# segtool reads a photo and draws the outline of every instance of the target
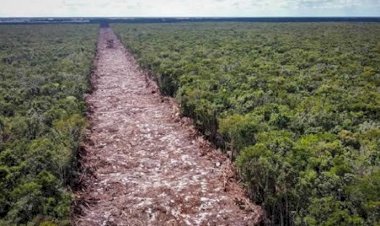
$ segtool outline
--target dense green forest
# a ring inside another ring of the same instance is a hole
[[[25,25],[9,26],[2,25],[0,29],[0,225],[40,225],[69,224],[70,207],[72,199],[71,193],[67,188],[72,181],[75,164],[76,152],[81,134],[81,130],[85,124],[83,94],[89,89],[88,78],[96,49],[97,25]]]
[[[252,200],[264,207],[272,224],[281,225],[380,225],[380,66],[380,24],[376,23],[187,23],[173,24],[112,25],[115,31],[134,54],[141,65],[152,72],[158,82],[163,93],[176,97],[181,105],[183,115],[193,118],[196,125],[209,139],[222,148],[234,159]]]

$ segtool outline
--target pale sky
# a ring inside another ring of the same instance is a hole
[[[201,16],[222,17],[237,17],[296,16],[380,16],[380,0],[204,0],[200,1],[192,0],[0,0],[0,17],[77,17],[101,17],[105,16],[110,17],[193,17]]]

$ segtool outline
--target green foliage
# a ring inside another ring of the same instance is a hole
[[[380,109],[380,51],[379,47],[380,25],[375,23],[180,23],[176,24],[128,24],[112,25],[115,31],[126,45],[135,55],[139,63],[154,74],[164,94],[175,96],[181,105],[182,114],[193,118],[197,127],[209,138],[232,153],[252,199],[264,206],[272,223],[282,225],[376,225],[380,223],[379,217]],[[11,109],[7,108],[6,114],[12,114]]]
[[[220,131],[228,142],[228,147],[226,148],[232,149],[239,150],[250,145],[255,144],[256,141],[255,136],[256,132],[259,130],[257,124],[257,120],[247,115],[240,115],[234,114],[220,120]]]
[[[97,34],[97,26],[71,25],[23,25],[1,26],[0,35],[0,207],[0,225],[68,225],[72,195],[65,187],[70,183],[75,155],[81,135],[81,131],[85,124],[83,95],[88,89],[88,79],[95,51],[95,46]]]

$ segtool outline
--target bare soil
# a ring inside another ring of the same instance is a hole
[[[190,119],[180,117],[178,106],[172,98],[161,96],[156,84],[141,70],[131,54],[122,45],[110,28],[101,28],[98,43],[98,54],[96,62],[96,70],[92,78],[94,90],[86,99],[89,109],[90,126],[81,152],[83,169],[87,172],[82,180],[83,188],[76,192],[76,200],[74,208],[73,224],[78,225],[255,225],[261,221],[263,214],[261,208],[250,203],[241,187],[235,179],[235,171],[229,159],[200,136],[193,127]]]

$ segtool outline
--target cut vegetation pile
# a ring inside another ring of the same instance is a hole
[[[228,159],[197,134],[189,119],[183,119],[179,117],[178,107],[172,99],[161,96],[156,85],[149,80],[132,57],[109,28],[102,28],[100,32],[96,70],[93,78],[94,92],[86,99],[90,110],[89,119],[91,125],[87,133],[84,149],[83,166],[91,172],[85,179],[86,189],[77,193],[78,201],[77,209],[81,210],[74,218],[75,225],[227,225],[252,225],[261,221],[263,215],[260,207],[251,204],[244,191],[236,181],[233,167]]]

